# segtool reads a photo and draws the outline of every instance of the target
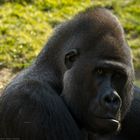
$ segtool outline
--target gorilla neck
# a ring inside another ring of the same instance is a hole
[[[52,89],[56,90],[56,93],[61,94],[62,90],[62,82],[63,74],[60,68],[60,66],[57,66],[59,65],[55,62],[54,61],[50,62],[48,59],[44,60],[41,61],[37,59],[35,63],[34,63],[32,67],[36,72],[37,70],[38,77],[39,77],[43,80],[40,80],[44,82],[42,83],[47,85],[45,86],[49,86],[47,84],[52,87]]]

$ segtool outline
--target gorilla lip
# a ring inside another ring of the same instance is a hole
[[[97,116],[96,118],[104,120],[109,120],[114,122],[119,123],[119,120],[116,119],[112,117],[101,117]]]
[[[102,123],[102,120],[105,124],[105,121],[108,125],[113,123],[114,124],[118,125],[119,127],[120,121],[113,117],[102,117],[96,116],[96,119],[99,119]]]
[[[101,128],[102,128],[102,132],[105,134],[106,132],[106,134],[109,133],[113,133],[119,130],[120,128],[120,124],[119,120],[114,119],[116,118],[108,117],[97,117],[96,115],[96,119],[95,119],[97,123],[95,124],[98,126]]]
[[[110,118],[106,119],[106,118],[104,119],[112,122],[120,124],[119,123],[119,121],[115,119]]]
[[[95,115],[95,118],[104,119],[110,119],[117,120],[119,118],[115,117],[117,116],[110,113],[108,113],[105,115],[101,114],[103,115]]]

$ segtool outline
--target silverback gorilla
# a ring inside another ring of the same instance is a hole
[[[134,73],[130,49],[125,41],[124,32],[119,22],[115,16],[107,10],[103,8],[89,9],[80,13],[70,20],[62,24],[58,27],[33,64],[28,68],[17,75],[13,80],[5,89],[0,99],[0,138],[16,138],[22,140],[93,140],[108,139],[127,140],[121,132],[118,136],[114,136],[122,129],[121,123],[130,107],[133,96],[133,85]]]

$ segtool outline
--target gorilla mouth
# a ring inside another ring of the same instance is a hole
[[[107,134],[114,133],[118,131],[119,131],[120,127],[120,123],[118,119],[117,121],[117,119],[108,117],[109,118],[105,117],[104,118],[102,117],[96,117],[95,119],[95,123],[98,129],[98,131],[97,129],[98,133],[103,134]]]

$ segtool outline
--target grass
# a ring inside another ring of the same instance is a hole
[[[139,37],[140,33],[140,1],[138,0],[125,0],[127,1],[119,0],[112,0],[108,1],[100,0],[68,0],[70,1],[64,0],[39,0],[35,1],[31,0],[0,0],[0,59],[0,66],[1,68],[5,67],[13,69],[21,69],[28,66],[33,60],[39,52],[54,28],[60,23],[65,20],[70,19],[73,15],[89,6],[100,6],[108,8],[114,12],[118,17],[122,24],[125,30],[128,43],[132,48],[134,60],[134,64],[136,69],[140,69],[140,49],[139,45],[140,39]]]

